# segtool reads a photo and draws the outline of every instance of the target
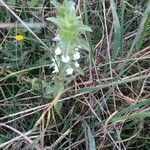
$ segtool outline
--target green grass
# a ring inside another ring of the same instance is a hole
[[[4,7],[0,2],[0,105],[0,149],[39,149],[46,150],[50,149],[59,150],[78,150],[113,149],[133,149],[149,150],[150,144],[150,53],[150,2],[146,0],[113,1],[115,0],[106,1],[94,0],[96,1],[88,0],[78,1],[77,6],[77,14],[82,16],[83,23],[91,27],[93,32],[85,34],[85,37],[89,43],[90,51],[88,52],[84,50],[82,52],[81,66],[84,71],[84,76],[76,75],[68,77],[67,82],[69,86],[61,93],[54,98],[44,95],[44,83],[50,83],[53,78],[51,62],[53,55],[52,51],[55,47],[55,43],[52,40],[56,31],[56,27],[51,23],[47,22],[45,18],[56,15],[56,12],[49,0],[39,1],[32,0],[22,1],[7,0]],[[18,42],[14,39],[17,34],[24,34],[25,41]],[[6,23],[12,23],[12,28],[6,27]],[[36,22],[43,23],[42,27],[36,26]],[[32,23],[31,29],[24,23]],[[57,109],[53,107],[58,99]]]

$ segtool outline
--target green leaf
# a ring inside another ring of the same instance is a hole
[[[112,54],[113,60],[116,58],[119,52],[122,42],[122,37],[121,28],[118,15],[116,10],[116,6],[114,0],[110,0],[110,2],[112,10],[113,20],[114,30],[114,34],[113,49]]]
[[[38,91],[42,91],[40,90],[43,89],[47,86],[45,82],[42,80],[35,78],[34,77],[31,81],[32,86],[32,90],[33,88],[34,90],[40,92]]]
[[[96,150],[96,146],[94,137],[89,126],[85,120],[83,118],[83,122],[87,129],[88,140],[89,144],[89,150]]]
[[[60,113],[60,111],[62,107],[63,102],[61,101],[59,102],[57,102],[54,106],[55,111],[57,112],[59,116],[61,116]]]
[[[71,48],[71,42],[68,40],[63,40],[62,45],[63,52],[65,56],[68,55]],[[64,37],[63,36],[63,38],[64,38]]]
[[[50,85],[46,87],[44,96],[45,98],[49,98],[56,92],[56,88],[55,85]]]
[[[125,69],[128,59],[132,56],[130,55],[134,52],[136,52],[141,48],[144,36],[147,34],[146,29],[150,23],[150,14],[149,16],[150,12],[150,3],[149,1],[145,12],[144,13],[142,20],[138,29],[138,31],[135,38],[134,37],[134,41],[133,41],[129,51],[126,58],[125,58],[126,60],[122,62],[121,67],[120,73],[119,76],[121,76],[124,72],[126,69]]]
[[[62,78],[56,77],[55,80],[55,86],[56,92],[54,93],[55,95],[54,96],[56,100],[54,106],[54,108],[58,114],[58,115],[62,116],[60,115],[60,111],[62,107],[62,102],[58,102],[59,98],[57,99],[56,99],[58,95],[61,95],[64,89],[64,82],[60,79]]]
[[[55,9],[60,9],[61,5],[60,3],[55,0],[52,0],[51,3],[57,8]]]
[[[82,33],[83,33],[87,32],[85,31],[92,32],[92,29],[88,26],[80,24],[79,28],[78,26],[78,31]]]
[[[79,39],[79,45],[80,45],[82,49],[87,50],[89,52],[90,51],[90,47],[89,43],[84,40],[80,38]]]
[[[14,0],[7,0],[7,2],[6,0],[7,4],[12,5],[16,5],[16,1]]]
[[[89,145],[89,150],[96,150],[95,140],[93,135],[91,131],[89,125],[88,127],[88,131]]]
[[[57,95],[57,94],[62,92],[64,89],[64,83],[60,77],[56,77],[54,83],[55,81],[55,87],[56,91],[55,95]]]
[[[60,19],[58,18],[53,17],[49,17],[45,19],[48,21],[52,21],[51,22],[58,26],[60,26]]]
[[[40,140],[44,137],[46,130],[46,128],[41,131],[40,132],[39,136],[38,134],[37,136],[34,140],[32,144],[30,145],[30,149],[33,150]]]
[[[83,76],[84,76],[84,73],[83,71],[80,67],[76,68],[78,67],[73,67],[74,70]]]
[[[78,91],[76,92],[81,94],[83,91],[83,93],[96,92],[102,89],[107,88],[111,86],[114,86],[123,84],[132,82],[145,79],[145,78],[149,78],[150,76],[150,74],[146,75],[145,75],[132,78],[123,80],[119,80],[115,81],[105,84],[95,86],[91,87],[87,87],[80,89],[76,90]]]
[[[127,107],[116,114],[116,116],[123,116],[128,113],[132,111],[134,111],[141,108],[142,107],[144,107],[150,104],[150,99],[147,99],[145,100],[135,104],[133,104],[128,107]]]
[[[65,8],[67,13],[75,14],[75,3],[72,1],[67,2],[65,4]]]
[[[37,6],[38,2],[37,0],[30,0],[32,1],[27,1],[27,5],[31,6],[29,7],[33,7]]]
[[[112,122],[113,122],[121,120],[129,120],[142,119],[149,117],[150,117],[150,112],[138,112],[134,113],[130,115],[117,117],[115,116],[109,121]]]
[[[51,2],[56,8],[58,12],[58,15],[61,17],[63,17],[68,14],[75,15],[76,11],[75,13],[75,3],[73,1],[69,1],[68,3],[68,1],[64,1],[63,4],[61,4],[55,0],[51,0],[53,1]]]
[[[144,36],[147,34],[146,29],[150,24],[150,0],[148,3],[147,1],[147,6],[146,11],[145,11],[139,27],[138,30],[137,34],[134,40],[130,49],[130,53],[129,51],[128,56],[130,55],[132,51],[136,51],[137,52],[141,48]]]

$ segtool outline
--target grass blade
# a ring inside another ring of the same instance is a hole
[[[89,126],[85,120],[83,118],[83,122],[86,128],[87,128],[87,132],[89,145],[89,150],[96,150],[96,146],[94,137]]]
[[[144,80],[142,79],[150,77],[150,74],[146,75],[141,76],[128,79],[124,80],[113,81],[113,82],[101,85],[94,86],[92,87],[88,87],[77,90],[78,93],[86,93],[99,91],[101,89],[108,88],[108,87],[122,84],[133,82],[139,80]]]
[[[136,51],[140,50],[142,44],[143,38],[146,33],[147,32],[144,32],[148,24],[149,23],[150,23],[149,21],[150,17],[150,2],[149,0],[147,8],[145,12],[142,20],[140,25],[136,36],[133,42],[129,52],[128,55],[129,58],[131,56],[129,55],[133,52],[131,51]]]
[[[118,15],[116,10],[116,6],[114,0],[110,0],[110,4],[112,9],[113,20],[114,30],[114,34],[113,49],[112,54],[112,58],[114,61],[117,56],[121,47],[123,46],[121,46],[122,44],[122,38],[121,34],[122,36],[121,32],[121,28]]]

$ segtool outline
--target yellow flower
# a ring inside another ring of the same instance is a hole
[[[16,35],[18,36],[15,36],[16,41],[20,41],[24,40],[24,36],[20,35]]]

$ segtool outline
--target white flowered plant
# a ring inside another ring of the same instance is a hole
[[[56,46],[53,51],[54,57],[52,60],[53,72],[52,70],[53,76],[54,74],[53,81],[46,87],[45,88],[45,96],[46,98],[50,97],[50,94],[54,96],[59,95],[57,98],[60,96],[66,85],[66,81],[68,82],[67,78],[74,75],[76,73],[84,75],[83,71],[80,64],[81,56],[81,50],[85,50],[89,51],[89,46],[88,42],[85,41],[83,37],[87,31],[91,31],[91,28],[83,24],[81,20],[81,16],[76,16],[75,3],[72,1],[66,0],[61,4],[55,0],[52,0],[52,3],[55,7],[57,11],[57,16],[55,17],[50,17],[45,19],[51,22],[57,26],[57,32],[54,38],[53,37],[53,42],[55,42]]]
[[[57,47],[55,50],[55,57],[57,57],[57,65],[60,65],[58,66],[54,65],[54,69],[53,73],[58,73],[62,74],[63,73],[67,75],[71,75],[76,72],[81,73],[82,71],[78,62],[80,61],[78,61],[81,57],[80,51],[83,49],[89,50],[89,46],[87,42],[83,39],[81,35],[83,35],[87,32],[85,31],[91,31],[91,28],[85,25],[81,22],[81,18],[80,16],[76,16],[75,3],[72,1],[64,0],[63,4],[58,3],[56,0],[52,0],[52,4],[55,6],[58,13],[59,14],[55,17],[50,17],[45,19],[49,21],[50,21],[56,25],[58,29],[55,38],[52,40],[56,42]],[[61,66],[65,66],[66,67],[61,67]],[[58,69],[59,67],[60,69],[60,70]],[[60,72],[57,71],[59,70]]]

